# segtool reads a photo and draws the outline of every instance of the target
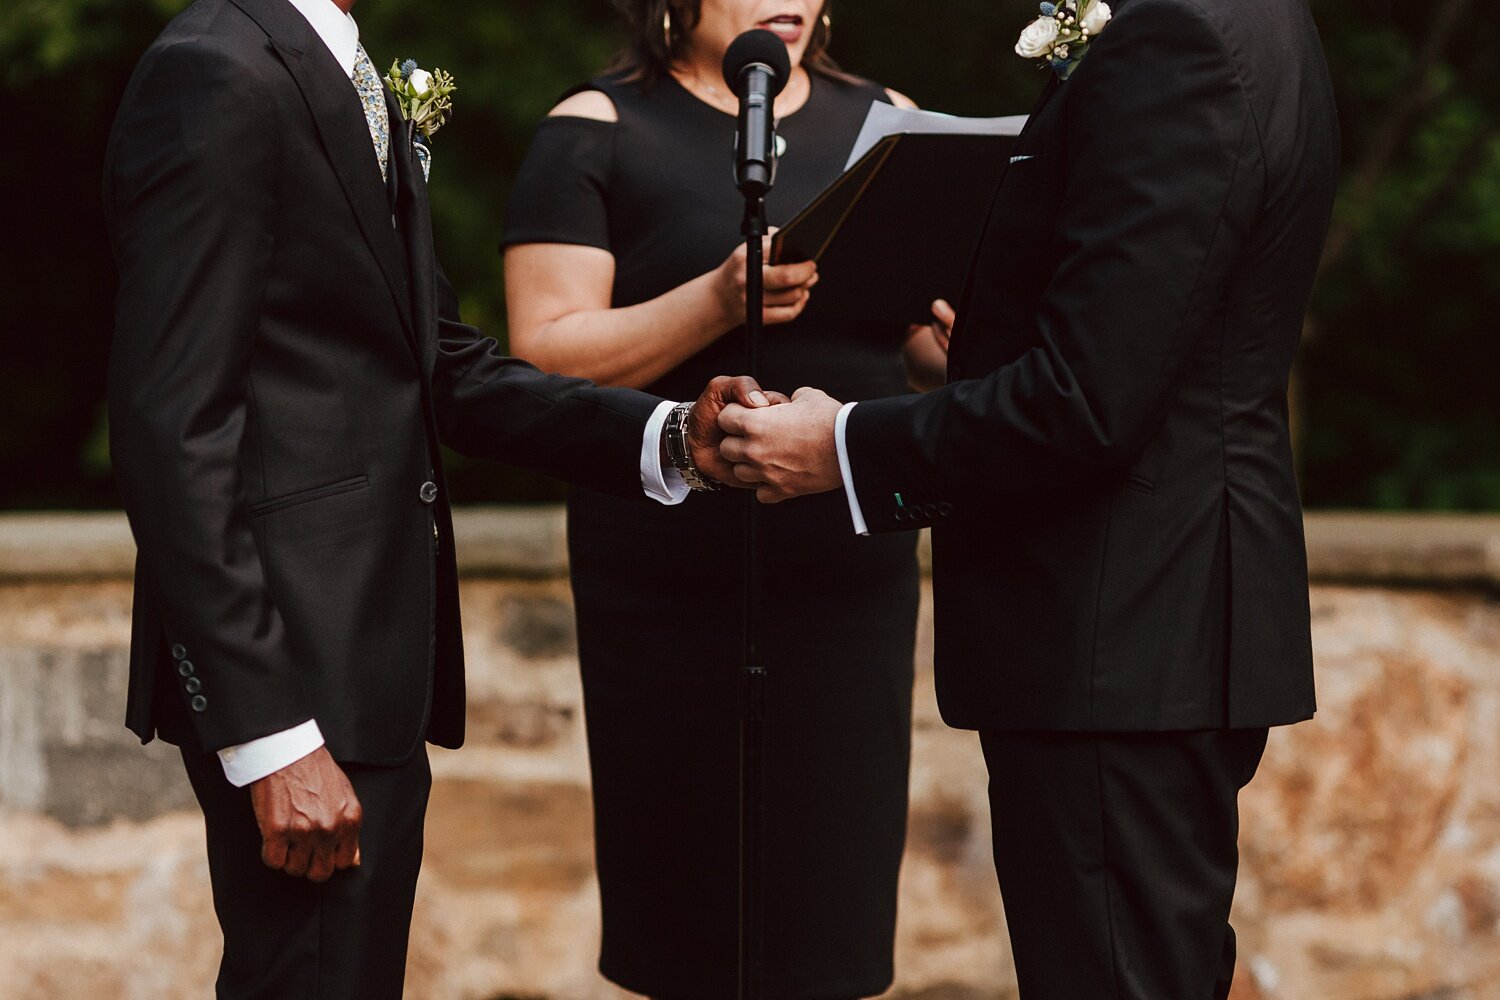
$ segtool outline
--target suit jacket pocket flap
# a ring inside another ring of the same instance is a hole
[[[333,483],[308,488],[273,498],[266,499],[250,505],[249,510],[252,517],[259,517],[266,514],[314,501],[363,489],[368,486],[368,476],[360,475]]]

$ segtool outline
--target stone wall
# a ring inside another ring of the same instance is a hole
[[[1321,711],[1317,722],[1274,733],[1262,773],[1244,795],[1243,866],[1236,916],[1243,957],[1234,1000],[1500,1000],[1500,537],[1500,519],[1324,516],[1309,521]],[[139,746],[122,727],[132,549],[121,518],[105,515],[0,517],[0,998],[176,999],[210,996],[219,942],[207,890],[201,824],[171,749]],[[570,605],[556,510],[466,511],[459,526],[471,675],[471,746],[458,753],[437,753],[426,859],[413,932],[408,995],[419,1000],[609,1000],[625,997],[595,974],[596,913],[587,782]],[[930,616],[924,614],[919,661],[909,849],[903,872],[896,997],[914,1000],[1003,1000],[1014,997],[1003,919],[989,858],[983,770],[974,736],[945,729],[936,715],[930,677]]]

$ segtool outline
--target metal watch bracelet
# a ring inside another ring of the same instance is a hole
[[[695,465],[687,438],[687,426],[693,403],[687,402],[675,405],[668,415],[664,427],[664,436],[667,458],[682,477],[685,484],[693,491],[717,491],[723,488],[721,483],[703,474]]]

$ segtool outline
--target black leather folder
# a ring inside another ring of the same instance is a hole
[[[972,252],[981,234],[992,198],[1015,145],[1015,135],[903,133],[885,136],[773,236],[771,261],[781,263],[816,260],[821,275],[807,313],[874,324],[930,322],[932,301],[942,297],[957,307]]]

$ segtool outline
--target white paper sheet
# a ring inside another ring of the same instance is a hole
[[[967,118],[914,109],[906,109],[875,101],[867,116],[844,169],[851,167],[883,138],[889,135],[906,133],[919,134],[973,134],[1018,135],[1027,120],[1027,115],[1008,116],[992,118]]]

